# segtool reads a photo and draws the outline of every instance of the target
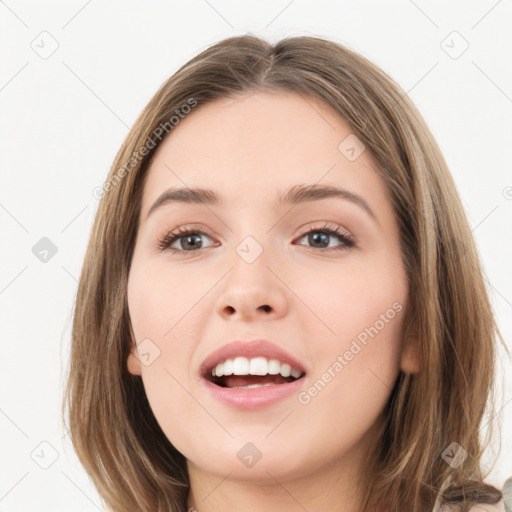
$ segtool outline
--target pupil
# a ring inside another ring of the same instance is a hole
[[[313,241],[313,242],[317,242],[318,240],[318,238],[323,238],[323,241],[327,246],[328,244],[325,239],[329,236],[329,235],[325,233],[317,232],[318,233],[311,234],[310,237]],[[321,241],[322,243],[322,240],[320,240]]]
[[[186,242],[185,245],[188,245],[189,243],[189,247],[193,248],[198,246],[199,244],[200,246],[200,236],[198,235],[187,235],[185,238]],[[189,242],[195,238],[197,242],[197,239],[199,239],[198,243],[194,245],[194,242]]]

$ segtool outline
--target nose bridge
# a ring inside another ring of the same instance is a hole
[[[246,318],[261,312],[271,312],[275,315],[284,311],[286,302],[286,296],[283,283],[275,275],[272,263],[275,259],[271,241],[272,237],[265,234],[264,223],[245,223],[246,228],[237,228],[234,236],[242,238],[234,247],[234,253],[230,261],[230,268],[218,299],[218,312],[236,312]],[[256,224],[258,229],[253,229]]]
[[[274,248],[273,237],[275,234],[275,230],[271,230],[272,225],[275,221],[272,216],[265,213],[261,208],[258,210],[257,205],[265,204],[257,201],[253,198],[240,207],[236,208],[231,227],[235,253],[242,262],[248,265],[252,265],[257,262],[261,264],[268,261],[268,255]],[[236,257],[234,261],[238,263]]]
[[[229,280],[243,286],[253,286],[257,285],[269,287],[268,279],[271,273],[268,267],[271,259],[269,256],[272,251],[271,247],[270,237],[262,235],[262,229],[257,233],[251,234],[243,234],[239,243],[234,246],[234,252],[232,260],[232,269],[229,275]]]

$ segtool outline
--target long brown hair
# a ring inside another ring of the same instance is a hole
[[[445,160],[424,120],[403,90],[385,73],[369,61],[340,44],[317,37],[290,37],[273,44],[251,35],[227,38],[201,52],[169,78],[145,107],[120,148],[103,188],[80,276],[73,321],[70,365],[62,412],[68,407],[70,436],[77,454],[109,510],[117,512],[185,511],[189,483],[185,458],[173,447],[160,428],[147,401],[141,378],[128,373],[126,363],[133,337],[127,303],[127,283],[138,225],[142,192],[149,163],[163,139],[184,115],[193,115],[193,110],[217,99],[257,91],[291,91],[324,101],[343,119],[371,153],[388,188],[400,230],[400,241],[409,283],[408,323],[416,325],[422,369],[418,374],[400,374],[378,425],[378,433],[367,460],[361,510],[385,509],[424,512],[443,502],[459,503],[466,512],[473,503],[495,503],[501,499],[501,491],[483,482],[481,459],[486,445],[478,438],[488,405],[494,418],[494,380],[498,338],[505,345],[494,318],[479,257],[464,210]],[[441,456],[454,441],[469,454],[463,464],[453,467]],[[489,440],[493,432],[492,421],[488,430]]]

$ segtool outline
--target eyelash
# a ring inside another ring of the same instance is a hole
[[[300,240],[306,235],[313,232],[316,233],[320,232],[338,238],[344,245],[332,248],[323,248],[317,249],[322,252],[348,251],[356,244],[353,236],[344,231],[338,226],[326,223],[320,228],[314,228],[308,226],[308,230],[302,233],[299,237]],[[174,231],[168,233],[158,241],[158,247],[160,251],[168,250],[175,253],[181,252],[184,253],[192,253],[201,251],[203,248],[196,250],[186,251],[182,249],[175,249],[170,247],[175,241],[191,234],[208,235],[202,231],[197,229],[185,228],[180,227]]]

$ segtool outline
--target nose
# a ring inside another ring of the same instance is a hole
[[[272,265],[264,251],[256,260],[249,263],[237,254],[233,260],[233,267],[228,273],[217,301],[217,312],[226,319],[235,320],[252,321],[260,319],[277,319],[287,314],[288,304],[287,288],[285,284],[286,280],[279,276],[279,272],[276,265]]]

